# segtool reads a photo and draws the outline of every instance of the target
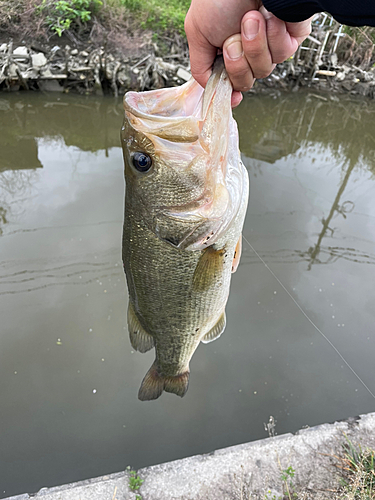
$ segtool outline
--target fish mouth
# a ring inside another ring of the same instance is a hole
[[[126,115],[131,125],[137,130],[148,135],[152,135],[172,142],[181,143],[191,143],[198,140],[200,132],[200,128],[202,105],[204,90],[193,78],[190,81],[179,87],[142,92],[129,92],[125,94],[124,101],[124,106]]]
[[[183,239],[163,238],[175,247],[192,250],[205,249],[208,243],[214,244],[234,219],[240,207],[244,188],[243,173],[239,165],[238,133],[236,123],[232,117],[231,102],[232,87],[221,57],[216,61],[210,78],[204,90],[193,78],[180,87],[142,92],[128,92],[124,98],[125,114],[132,128],[148,137],[154,143],[156,153],[166,161],[172,160],[171,164],[176,163],[176,157],[188,170],[194,162],[200,161],[204,180],[203,190],[197,198],[188,204],[170,207],[160,207],[159,217],[163,216],[185,224],[189,228]],[[207,226],[207,232],[202,235],[202,228]],[[194,220],[197,226],[194,230]]]
[[[232,88],[224,66],[223,57],[218,57],[215,62],[212,74],[205,89],[192,78],[181,86],[142,92],[127,92],[124,97],[124,106],[125,112],[131,124],[136,130],[175,142],[193,142],[199,139],[205,122],[210,105],[214,99],[220,79],[227,82],[226,91],[232,94]]]

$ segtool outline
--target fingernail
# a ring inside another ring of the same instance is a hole
[[[240,57],[243,53],[242,43],[239,41],[234,41],[228,45],[226,49],[228,54],[229,58],[234,59],[236,59]]]
[[[249,19],[244,22],[243,28],[245,37],[249,40],[250,40],[254,39],[257,35],[259,30],[259,22],[253,19]]]

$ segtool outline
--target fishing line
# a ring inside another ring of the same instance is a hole
[[[292,295],[272,270],[262,258],[259,254],[243,234],[244,241],[245,240],[255,254],[269,271],[279,284],[292,300],[294,303],[309,322],[313,326],[335,351],[345,364],[364,387],[375,400],[375,395],[361,378],[351,366],[335,346],[319,328],[310,318]]]

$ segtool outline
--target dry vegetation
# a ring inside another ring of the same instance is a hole
[[[16,41],[29,40],[44,42],[52,41],[60,45],[66,39],[74,42],[89,41],[96,43],[103,43],[122,44],[122,38],[138,37],[140,33],[155,37],[170,35],[183,36],[183,25],[185,16],[191,0],[37,0],[0,0],[0,16],[1,42],[6,41],[12,36]]]

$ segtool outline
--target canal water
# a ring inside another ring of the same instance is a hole
[[[141,402],[136,398],[140,382],[153,361],[153,353],[136,354],[129,344],[126,322],[127,296],[121,260],[121,241],[124,198],[123,161],[118,139],[123,114],[120,100],[46,94],[3,94],[0,98],[0,492],[1,498],[122,470],[129,465],[137,468],[267,437],[264,425],[273,415],[278,434],[375,410],[375,401],[370,392],[375,392],[375,328],[374,297],[375,267],[375,102],[305,93],[248,97],[235,112],[240,131],[241,152],[251,180],[250,199],[244,231],[244,246],[241,264],[233,279],[227,310],[227,328],[220,340],[199,347],[192,360],[189,393],[182,399],[167,393],[154,402]]]

